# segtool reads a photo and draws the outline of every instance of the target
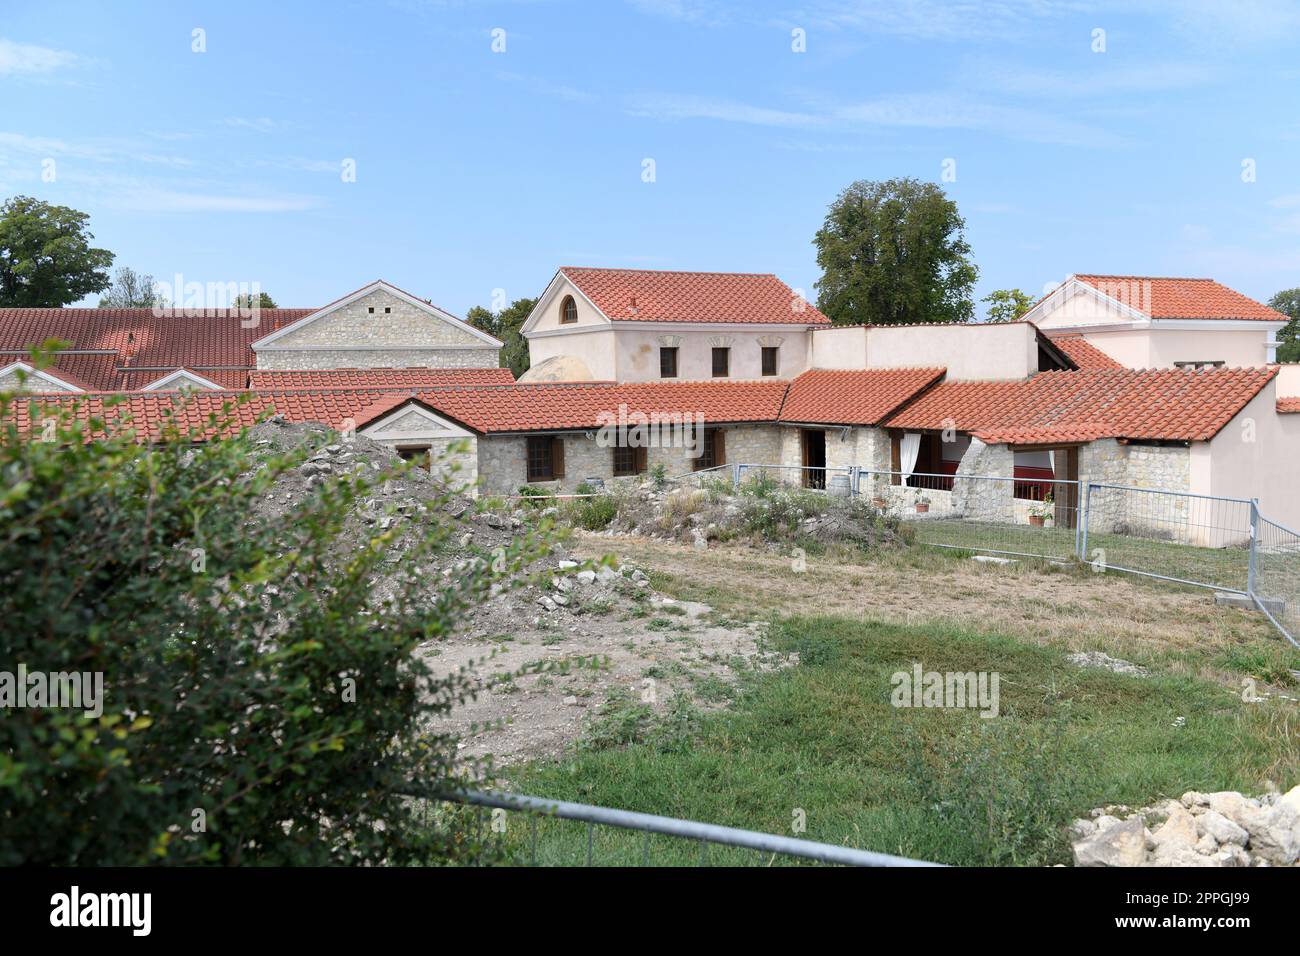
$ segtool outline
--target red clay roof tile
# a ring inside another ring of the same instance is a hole
[[[1058,441],[1084,441],[1104,437],[1163,440],[1208,440],[1227,424],[1277,372],[1276,367],[1264,368],[1187,370],[1183,369],[1130,370],[1116,369],[1042,372],[1025,381],[995,382],[943,382],[885,421],[886,427],[936,430],[951,427],[989,441],[1044,445]]]
[[[512,372],[505,368],[411,368],[338,369],[305,371],[256,370],[249,373],[252,389],[281,388],[348,388],[393,386],[414,388],[460,385],[511,385],[515,380]]]
[[[1075,275],[1078,279],[1156,319],[1186,318],[1191,319],[1233,319],[1287,322],[1288,317],[1211,279],[1162,277],[1095,275]]]
[[[693,272],[575,267],[565,266],[560,271],[612,321],[756,324],[830,325],[828,318],[772,274]]]
[[[1081,335],[1063,335],[1048,339],[1072,362],[1080,369],[1124,368],[1122,364],[1108,355]]]
[[[803,373],[793,380],[781,412],[781,421],[826,424],[875,425],[911,398],[943,377],[945,370],[941,368],[900,368],[895,369],[837,370],[814,369]]]

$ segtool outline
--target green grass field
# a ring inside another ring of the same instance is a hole
[[[933,626],[905,627],[843,617],[786,618],[773,624],[769,637],[779,649],[800,654],[798,664],[782,671],[744,675],[731,708],[706,715],[681,706],[654,717],[644,705],[623,701],[609,705],[584,744],[565,760],[508,769],[509,789],[525,793],[723,824],[959,865],[1041,865],[1069,861],[1064,826],[1093,807],[1116,802],[1137,806],[1190,789],[1260,791],[1269,781],[1286,789],[1300,782],[1295,707],[1285,701],[1246,705],[1228,688],[1191,677],[1153,676],[1145,679],[1073,667],[1061,652],[975,631]],[[984,720],[973,710],[896,708],[890,705],[891,674],[910,669],[917,661],[928,671],[997,671],[1000,676],[1000,716]],[[696,865],[703,856],[699,844],[595,827],[590,855],[594,864]],[[582,823],[544,819],[536,831],[539,863],[580,865],[588,859],[588,831]],[[760,865],[789,863],[753,852],[707,847],[703,859],[711,864]],[[506,848],[526,863],[533,842],[526,818],[516,814],[505,838]],[[807,832],[792,835],[791,824],[802,810]]]

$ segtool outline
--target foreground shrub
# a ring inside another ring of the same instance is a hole
[[[355,502],[403,467],[331,479],[277,519],[259,519],[257,506],[281,473],[305,460],[311,448],[263,460],[246,436],[197,446],[176,431],[154,446],[137,445],[122,424],[96,422],[88,429],[63,417],[48,441],[17,431],[9,397],[0,400],[0,596],[0,669],[103,674],[102,714],[87,717],[81,708],[33,707],[7,710],[0,722],[0,865],[405,863],[455,860],[478,849],[447,812],[436,826],[414,815],[402,792],[412,782],[436,791],[468,780],[454,765],[455,742],[427,728],[472,691],[466,674],[436,677],[411,652],[422,642],[448,635],[465,606],[541,548],[528,536],[492,564],[480,560],[434,589],[420,569],[454,528],[446,517],[432,522],[394,568],[388,548],[396,529],[378,533],[361,549],[340,554],[336,538]],[[87,432],[103,429],[108,437],[88,443]]]

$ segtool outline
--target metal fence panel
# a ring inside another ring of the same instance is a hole
[[[1300,534],[1259,515],[1257,523],[1254,552],[1254,572],[1252,576],[1252,596],[1259,607],[1291,643],[1300,646]]]
[[[1098,566],[1221,590],[1246,593],[1249,587],[1252,504],[1249,500],[1208,496],[1165,490],[1136,488],[1092,482],[1085,489],[1086,519],[1079,557]]]
[[[1080,487],[1078,481],[932,473],[909,473],[861,469],[857,473],[856,494],[869,498],[878,507],[913,523],[919,543],[1000,555],[1038,557],[1056,560],[1069,560],[1077,556],[1080,514]]]

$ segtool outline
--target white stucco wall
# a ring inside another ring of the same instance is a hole
[[[1275,378],[1277,397],[1300,397],[1300,364],[1286,364],[1279,366],[1278,374]]]
[[[1259,499],[1261,512],[1269,518],[1293,529],[1300,530],[1300,496],[1296,492],[1297,479],[1300,474],[1300,415],[1276,413],[1277,390],[1275,380],[1268,383],[1223,430],[1208,443],[1208,453],[1201,452],[1208,460],[1199,463],[1198,475],[1203,476],[1208,467],[1209,490],[1205,493],[1224,496]]]
[[[868,366],[874,368],[921,367],[946,367],[948,380],[1015,380],[1027,378],[1038,370],[1038,346],[1034,328],[1026,323],[873,327],[867,329],[866,356]]]

